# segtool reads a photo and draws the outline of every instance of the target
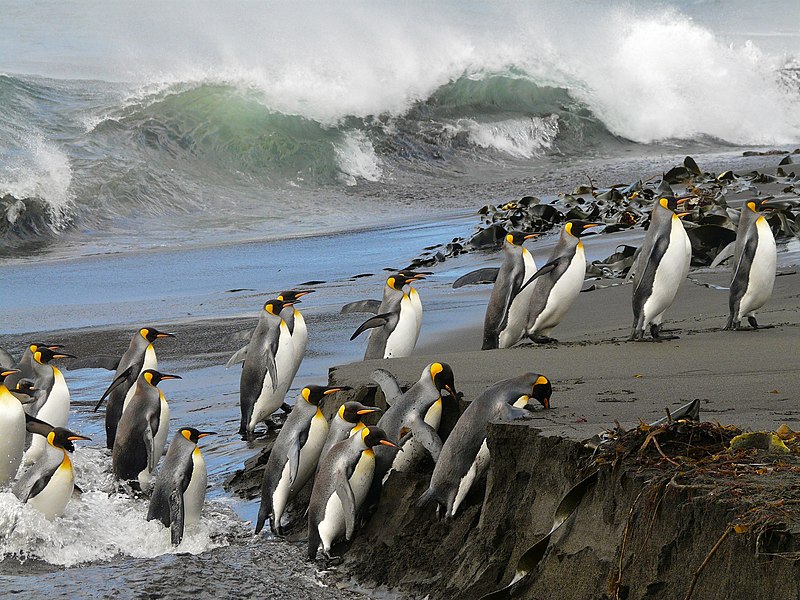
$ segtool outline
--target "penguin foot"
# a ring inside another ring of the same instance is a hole
[[[653,340],[658,342],[671,340],[680,339],[680,336],[674,335],[663,335],[660,325],[651,325],[651,335]]]
[[[747,319],[753,330],[774,328],[774,325],[763,325],[759,326],[754,316],[748,316]]]
[[[559,340],[546,336],[541,336],[529,335],[529,339],[535,343],[540,344],[557,344]]]

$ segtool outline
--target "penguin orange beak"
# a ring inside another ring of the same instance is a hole
[[[66,438],[70,441],[75,441],[80,440],[91,441],[91,438],[77,434],[69,436]]]
[[[182,379],[182,377],[177,375],[167,374],[161,374],[160,380],[178,379]]]
[[[175,337],[175,333],[162,332],[160,332],[156,334],[156,338],[159,339],[157,338]]]
[[[215,435],[218,433],[214,432],[200,432],[198,435],[198,439],[211,435]]]
[[[335,393],[341,391],[351,390],[352,388],[348,386],[341,386],[339,387],[335,387],[326,389],[323,393],[323,395],[327,395]]]
[[[603,223],[588,223],[590,224],[585,224],[583,227],[583,229],[590,229],[588,228],[598,227],[603,225]]]
[[[452,398],[457,399],[458,395],[454,388],[449,385],[445,385],[445,389],[446,389]]]
[[[391,447],[399,449],[399,446],[392,442],[388,440],[380,440],[380,444]]]
[[[76,356],[68,353],[55,353],[57,354],[53,354],[53,358],[57,359],[60,358],[77,358]]]
[[[541,234],[535,233],[531,234],[525,235],[523,239],[527,240],[528,239],[532,239],[537,237]]]
[[[377,412],[382,412],[382,410],[376,407],[376,408],[363,409],[358,411],[357,412],[358,415],[362,415],[369,414]]]
[[[10,369],[0,372],[0,376],[5,377],[15,373],[17,373],[20,371],[17,369]]]
[[[683,212],[679,213],[675,213],[678,218],[682,218],[683,217],[691,214],[691,212]]]

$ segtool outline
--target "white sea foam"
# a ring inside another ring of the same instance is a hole
[[[555,114],[545,117],[532,117],[524,119],[512,119],[491,123],[479,123],[471,119],[462,119],[458,121],[456,129],[460,131],[466,130],[472,143],[480,147],[496,149],[518,158],[531,158],[551,147],[558,133],[558,118]]]
[[[355,130],[346,131],[342,141],[334,146],[340,170],[340,179],[348,186],[356,185],[359,179],[375,182],[380,180],[383,173],[383,169],[371,142],[363,132]]]

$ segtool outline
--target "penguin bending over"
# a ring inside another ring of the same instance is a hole
[[[162,332],[153,327],[145,327],[138,330],[133,336],[126,351],[119,360],[112,382],[103,394],[95,407],[94,412],[98,410],[104,400],[108,398],[105,415],[106,445],[108,449],[112,449],[115,441],[117,429],[121,416],[134,394],[137,380],[143,371],[149,369],[158,370],[157,359],[153,344],[158,339],[169,337],[174,337],[174,334]]]
[[[586,262],[583,244],[580,238],[588,229],[602,224],[571,220],[565,224],[559,239],[546,264],[535,273],[524,285],[533,285],[527,319],[527,334],[532,341],[539,343],[552,343],[558,341],[549,337],[550,332],[560,323],[580,292],[585,278]]]
[[[319,406],[324,397],[347,388],[310,385],[303,388],[292,410],[288,416],[273,445],[264,473],[261,492],[261,501],[255,532],[259,534],[268,518],[272,532],[282,535],[281,519],[288,502],[299,492],[314,473],[330,427]]]
[[[771,295],[775,279],[777,259],[776,243],[771,228],[760,211],[772,207],[765,202],[748,201],[742,209],[737,230],[734,253],[734,264],[730,286],[729,305],[729,318],[724,330],[740,330],[741,322],[746,317],[753,330],[765,327],[759,327],[754,313],[764,305]]]
[[[362,421],[362,416],[382,411],[379,408],[367,406],[357,401],[349,401],[342,404],[329,424],[328,434],[320,454],[320,462],[327,454],[333,445],[350,437],[366,426]]]
[[[5,379],[10,375],[17,373],[17,369],[5,369],[0,372],[0,489],[8,484],[16,475],[22,461],[25,448],[26,434],[26,417],[21,401],[5,386]]]
[[[203,432],[191,427],[182,427],[173,438],[156,479],[148,510],[147,521],[157,519],[166,527],[170,528],[172,545],[179,545],[183,537],[185,527],[199,522],[202,508],[204,504],[207,484],[207,467],[198,443],[201,438],[214,434],[214,432]]]
[[[116,440],[112,452],[112,463],[113,471],[117,478],[129,482],[134,489],[147,490],[156,466],[163,453],[167,435],[169,420],[169,408],[163,393],[157,386],[162,380],[181,379],[178,375],[163,374],[151,368],[142,372],[137,381],[136,389],[127,409],[123,413],[119,423]]]
[[[648,230],[635,265],[633,303],[634,320],[630,340],[642,340],[648,326],[654,341],[677,339],[678,336],[663,336],[660,331],[664,312],[670,307],[680,286],[687,277],[691,258],[691,244],[679,217],[686,213],[676,214],[672,211],[678,203],[672,198],[663,197],[654,205]]]
[[[351,540],[355,527],[357,514],[372,484],[375,473],[375,456],[372,448],[386,446],[396,448],[395,444],[388,439],[385,432],[378,427],[369,426],[362,429],[355,435],[334,445],[321,463],[313,487],[308,514],[308,560],[315,560],[320,544],[326,557],[330,557],[331,546],[344,535],[347,540]]]
[[[46,441],[48,447],[39,460],[23,474],[14,487],[14,493],[24,503],[28,503],[44,515],[46,519],[52,520],[62,515],[74,491],[74,471],[68,452],[74,452],[73,441],[91,439],[61,427],[57,427],[47,432]]]
[[[423,506],[434,499],[439,509],[444,508],[444,518],[453,518],[473,484],[482,477],[488,467],[489,451],[486,442],[486,426],[491,421],[507,421],[527,416],[531,413],[524,409],[532,398],[549,410],[552,390],[551,384],[545,376],[534,373],[528,373],[521,376],[500,381],[492,385],[467,407],[445,442],[439,459],[435,465],[428,490],[420,497],[417,506]]]
[[[537,270],[533,255],[521,244],[537,235],[515,231],[507,234],[503,246],[504,259],[494,283],[487,308],[484,321],[482,350],[511,347],[521,339],[525,333],[531,296],[533,292],[533,287],[523,285],[533,277]]]

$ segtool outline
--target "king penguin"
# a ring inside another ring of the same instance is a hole
[[[136,381],[142,372],[148,369],[157,370],[158,366],[157,359],[153,343],[158,339],[169,337],[174,337],[174,334],[162,332],[153,327],[145,327],[138,330],[133,336],[127,349],[118,362],[112,382],[103,394],[94,410],[97,411],[104,399],[108,398],[105,415],[106,443],[107,447],[112,450],[119,421],[124,410],[127,406],[134,393]]]
[[[467,407],[445,442],[439,459],[435,465],[429,488],[417,502],[420,507],[434,499],[443,510],[445,519],[453,517],[475,481],[480,479],[488,466],[489,452],[486,442],[486,426],[491,421],[507,421],[529,415],[529,411],[523,410],[532,398],[548,409],[553,388],[547,377],[534,373],[528,373],[521,376],[500,381],[492,385]]]
[[[239,433],[251,437],[257,424],[267,420],[282,404],[289,387],[288,377],[293,373],[294,350],[291,334],[287,323],[280,315],[286,306],[292,307],[293,302],[283,302],[277,298],[266,302],[260,314],[259,322],[251,337],[245,359],[240,382],[240,396],[241,418]]]
[[[534,238],[537,234],[527,234],[516,231],[507,234],[503,244],[503,261],[492,289],[484,320],[482,350],[510,347],[519,341],[525,333],[531,295],[534,290],[531,286],[524,287],[525,282],[530,280],[537,271],[533,255],[522,245],[526,239]]]
[[[326,396],[347,388],[310,385],[302,389],[296,402],[274,442],[263,476],[260,507],[255,532],[259,534],[268,518],[272,532],[282,535],[281,519],[288,503],[303,487],[316,469],[329,429],[329,425],[319,405]]]
[[[527,322],[527,334],[532,341],[539,343],[550,343],[557,342],[548,335],[562,320],[581,290],[585,278],[586,262],[583,244],[580,238],[587,229],[601,225],[577,220],[570,220],[564,225],[559,239],[546,264],[535,273],[525,285],[532,285],[533,289],[530,300]]]
[[[325,557],[330,557],[331,546],[344,535],[348,541],[352,538],[359,509],[363,503],[371,486],[375,472],[375,462],[374,447],[397,447],[379,427],[368,426],[362,429],[355,435],[334,445],[321,463],[313,486],[308,513],[308,558],[314,561],[321,543]]]
[[[742,319],[746,318],[753,329],[760,329],[754,313],[764,305],[771,295],[773,289],[776,272],[777,254],[774,236],[768,223],[760,211],[772,207],[765,202],[748,201],[742,209],[737,230],[734,254],[734,266],[731,279],[729,301],[729,318],[724,330],[736,330],[740,328]]]
[[[5,384],[5,378],[18,371],[12,369],[0,370],[0,489],[6,486],[15,476],[20,466],[25,448],[26,435],[25,414],[21,401],[9,391]]]
[[[157,386],[162,380],[181,379],[178,375],[165,374],[149,369],[142,372],[137,381],[136,388],[127,410],[124,411],[120,420],[112,455],[112,465],[114,474],[120,479],[131,483],[133,488],[146,491],[150,483],[155,468],[163,453],[168,430],[169,418],[169,408],[163,393]]]
[[[645,330],[649,327],[653,340],[658,341],[677,338],[677,336],[663,336],[660,332],[663,315],[673,302],[680,286],[687,277],[691,259],[691,244],[679,216],[673,212],[676,204],[674,199],[663,197],[654,205],[648,230],[635,265],[633,303],[634,320],[630,340],[643,340]]]
[[[73,493],[75,479],[73,466],[67,452],[74,452],[73,441],[91,439],[57,426],[46,434],[47,449],[39,460],[23,474],[14,487],[14,493],[24,503],[28,503],[44,515],[46,519],[52,520],[62,515]]]
[[[362,429],[365,425],[362,420],[365,415],[381,412],[380,408],[367,406],[357,401],[348,401],[341,405],[329,424],[329,428],[327,436],[320,455],[321,462],[333,446],[340,441],[347,439]]]
[[[215,432],[203,432],[191,427],[182,427],[173,438],[156,479],[148,510],[147,521],[157,519],[166,527],[170,528],[172,545],[178,545],[182,541],[185,527],[199,522],[202,508],[204,504],[207,484],[207,471],[206,464],[198,444],[198,440]]]
[[[364,360],[372,359],[404,357],[410,355],[414,348],[418,334],[417,328],[418,320],[417,314],[410,298],[404,290],[405,286],[417,278],[398,274],[388,276],[384,289],[383,297],[377,315],[368,319],[357,329],[351,337],[351,341],[368,329],[373,329],[370,333]]]
[[[405,292],[408,296],[416,318],[416,324],[414,340],[414,347],[418,340],[421,329],[423,316],[423,307],[419,293],[415,287],[411,285],[411,283],[425,279],[426,275],[430,275],[430,272],[417,272],[409,270],[402,270],[397,273],[409,279],[404,289]]]

